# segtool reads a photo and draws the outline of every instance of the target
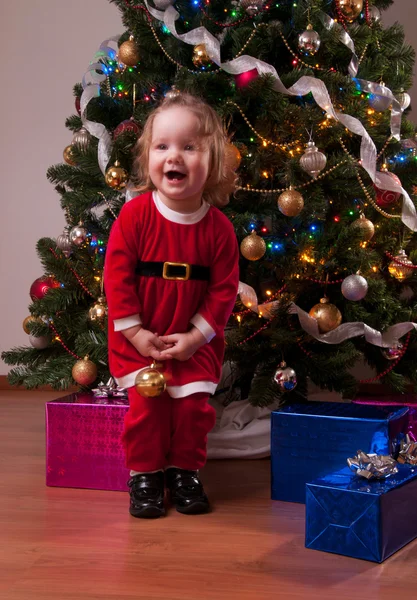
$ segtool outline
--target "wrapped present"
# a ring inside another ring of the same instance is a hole
[[[407,432],[411,437],[412,439],[417,440],[417,394],[406,394],[376,395],[363,395],[359,396],[353,400],[353,403],[360,405],[389,408],[392,409],[400,407],[406,407],[409,409],[408,416],[408,423]]]
[[[113,394],[97,396],[85,393],[75,393],[46,403],[46,485],[53,486],[98,489],[105,490],[127,490],[128,470],[125,466],[125,458],[121,440],[124,418],[128,408],[128,400],[124,397],[118,397]]]
[[[417,493],[417,469],[408,464],[398,464],[398,471],[387,478],[367,480],[354,474],[348,467],[320,478],[306,485],[306,547],[309,548],[377,562],[381,562],[417,537],[417,504],[415,500]]]
[[[407,427],[407,419],[408,409],[403,407],[391,408],[361,406],[350,403],[311,402],[306,404],[291,405],[271,413],[271,499],[296,502],[305,502],[305,484],[327,473],[343,468],[346,464],[346,458],[359,448],[365,452],[386,455],[393,454],[399,439]]]

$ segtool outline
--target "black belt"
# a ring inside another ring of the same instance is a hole
[[[210,277],[210,268],[206,266],[195,265],[191,265],[187,263],[162,262],[143,261],[139,261],[134,272],[139,275],[154,277],[161,277],[167,280],[178,280],[185,281],[189,279],[209,281]]]

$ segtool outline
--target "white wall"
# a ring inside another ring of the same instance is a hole
[[[71,134],[64,126],[65,118],[74,112],[72,85],[80,80],[96,50],[103,40],[123,31],[117,7],[103,0],[15,0],[8,3],[0,21],[0,30],[5,55],[0,102],[2,144],[0,158],[1,171],[0,258],[0,352],[17,345],[26,345],[29,341],[21,325],[28,312],[30,284],[43,272],[34,248],[38,239],[45,236],[56,237],[61,233],[65,222],[59,203],[59,198],[45,176],[48,167],[61,161],[62,149],[71,142]],[[417,23],[417,8],[415,0],[397,0],[384,20],[389,23],[396,19],[405,24],[409,42],[415,43],[415,30]],[[6,374],[9,368],[0,361],[0,375]],[[413,96],[417,103],[417,90]]]

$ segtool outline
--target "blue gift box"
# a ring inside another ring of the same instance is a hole
[[[311,402],[307,404],[290,405],[271,413],[271,499],[295,502],[305,502],[305,484],[321,476],[345,467],[347,457],[353,456],[359,448],[364,452],[387,455],[394,451],[398,436],[407,430],[408,424],[407,415],[408,407],[388,408],[364,406],[348,403]]]
[[[335,553],[376,562],[382,562],[409,542],[417,537],[417,469],[407,465],[398,465],[399,472],[384,480],[366,480],[358,476],[347,467],[341,470],[318,479],[306,485],[306,548]]]

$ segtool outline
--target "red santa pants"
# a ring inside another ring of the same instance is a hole
[[[173,466],[184,469],[196,470],[204,466],[206,459],[207,434],[214,427],[216,416],[215,410],[207,401],[209,396],[205,393],[198,393],[182,398],[171,398],[166,391],[161,396],[154,398],[143,398],[133,386],[129,391],[129,409],[125,418],[125,425],[122,439],[126,454],[126,466],[131,470],[142,472],[161,470],[168,466]]]

